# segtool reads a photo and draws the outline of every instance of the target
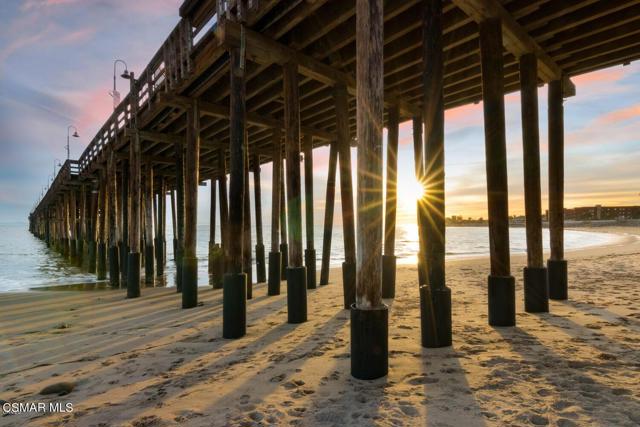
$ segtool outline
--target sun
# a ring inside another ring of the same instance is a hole
[[[397,193],[399,203],[404,207],[414,211],[416,205],[416,201],[426,197],[426,189],[423,183],[415,179],[411,179],[398,182]]]

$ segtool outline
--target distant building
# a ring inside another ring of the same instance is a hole
[[[578,207],[570,209],[564,209],[564,220],[570,220],[582,221],[603,220],[632,219],[640,219],[640,206],[608,206],[597,205],[590,207]]]

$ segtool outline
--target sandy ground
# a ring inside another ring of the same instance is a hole
[[[390,302],[390,372],[386,378],[364,383],[349,377],[349,313],[341,308],[340,271],[333,272],[331,285],[309,292],[309,321],[301,325],[286,324],[286,296],[266,297],[265,285],[258,285],[248,306],[248,334],[240,340],[221,339],[221,291],[201,287],[202,306],[183,311],[174,289],[144,289],[142,299],[124,300],[123,291],[0,293],[0,399],[10,402],[72,402],[73,413],[3,415],[0,425],[158,426],[361,425],[495,426],[514,425],[601,426],[640,426],[640,240],[630,234],[640,234],[640,229],[604,229],[627,235],[613,245],[568,253],[570,276],[570,301],[551,303],[551,314],[535,315],[523,313],[521,280],[524,258],[515,256],[512,261],[518,285],[517,328],[492,328],[487,325],[486,306],[487,258],[448,262],[448,282],[453,292],[454,347],[427,351],[421,348],[416,268],[402,267],[398,272],[396,300]],[[44,386],[63,381],[74,382],[74,390],[62,398],[37,395]]]

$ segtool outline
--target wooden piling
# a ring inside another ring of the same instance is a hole
[[[271,217],[271,249],[269,255],[269,272],[267,288],[268,288],[268,295],[280,295],[280,284],[282,276],[282,258],[283,254],[280,251],[280,244],[279,240],[280,232],[281,204],[281,199],[282,187],[281,183],[282,161],[281,133],[279,128],[273,129],[272,140],[273,149],[272,160],[272,191],[271,198],[272,202]]]
[[[247,299],[252,299],[253,295],[252,255],[251,234],[251,219],[250,196],[250,186],[249,175],[250,165],[249,160],[247,135],[245,131],[245,167],[244,186],[243,209],[243,231],[242,254],[243,271],[246,275],[247,279]]]
[[[118,215],[117,190],[116,161],[115,153],[112,149],[108,154],[107,167],[108,204],[109,234],[109,246],[108,251],[109,273],[110,282],[111,286],[118,287],[120,284],[120,263],[118,243],[119,241]]]
[[[397,199],[397,159],[399,132],[399,109],[397,105],[392,105],[388,111],[388,122],[387,126],[388,132],[387,142],[385,207],[384,218],[384,242],[382,262],[382,298],[393,298],[395,295],[396,267],[395,246],[396,217]]]
[[[493,326],[515,326],[515,285],[510,270],[508,199],[508,191],[504,102],[503,49],[501,21],[492,17],[480,23],[480,38],[485,140],[489,225],[491,273],[489,277],[489,324]]]
[[[103,280],[107,278],[106,249],[106,243],[107,233],[106,228],[107,206],[108,202],[107,193],[107,175],[103,169],[100,173],[98,203],[98,217],[97,256],[96,276],[98,280]]]
[[[313,189],[313,137],[310,135],[304,135],[303,145],[304,155],[305,187],[305,220],[306,242],[306,247],[304,255],[306,270],[307,268],[307,289],[316,289],[316,253],[314,245],[314,212]]]
[[[287,231],[288,227],[286,197],[286,182],[285,166],[283,161],[281,168],[281,172],[280,174],[282,178],[280,188],[280,241],[281,263],[281,276],[286,279],[286,269],[289,264],[288,260],[289,256]]]
[[[184,151],[183,144],[177,141],[174,145],[176,174],[176,209],[177,241],[176,250],[174,254],[176,265],[176,288],[177,292],[182,292],[183,270],[183,265],[182,261],[184,249],[184,232],[185,216],[184,193],[185,189],[184,172]]]
[[[347,91],[345,85],[337,85],[334,89],[334,95],[336,114],[336,129],[337,139],[336,143],[338,152],[340,179],[340,185],[343,231],[343,242],[345,257],[342,268],[344,309],[348,309],[355,302],[356,288],[356,254],[353,188],[352,180],[350,135],[349,128],[349,109]]]
[[[383,0],[356,0],[356,57],[357,138],[358,144],[357,171],[357,228],[357,261],[356,302],[351,308],[351,374],[356,378],[366,380],[380,378],[388,373],[388,310],[381,300],[382,270],[382,223],[383,219],[382,200],[382,179],[383,165],[382,140],[384,97],[383,54],[384,38]]]
[[[444,137],[444,57],[442,0],[423,0],[422,33],[422,47],[423,63],[430,64],[423,69],[423,116],[425,136],[424,141],[424,175],[422,181],[425,193],[421,199],[422,209],[420,224],[424,253],[424,263],[426,267],[426,280],[428,285],[420,288],[421,320],[421,342],[423,347],[432,348],[450,346],[452,341],[451,290],[446,286],[445,275],[445,160]]]
[[[165,235],[166,231],[166,185],[164,176],[160,176],[157,178],[158,184],[158,190],[157,195],[158,201],[157,203],[156,236],[155,248],[156,252],[156,272],[158,277],[163,276],[166,256],[166,239]]]
[[[333,141],[330,145],[329,167],[327,181],[326,197],[324,223],[322,252],[321,271],[319,284],[322,286],[329,284],[329,276],[331,252],[331,246],[333,223],[335,200],[336,173],[337,159],[337,144]]]
[[[283,65],[284,107],[286,165],[287,173],[286,178],[287,200],[287,222],[289,238],[288,247],[289,252],[287,274],[287,289],[288,323],[299,323],[307,320],[306,281],[306,270],[303,264],[302,229],[301,193],[300,152],[300,115],[298,67],[296,63],[290,62]]]
[[[130,74],[131,112],[131,121],[130,125],[133,134],[130,141],[129,164],[130,169],[129,176],[129,244],[129,253],[127,271],[127,298],[140,297],[140,241],[141,235],[140,230],[141,212],[140,208],[141,198],[141,162],[142,160],[140,136],[137,127],[137,113],[138,107],[137,84],[132,72]]]
[[[223,259],[222,264],[223,268],[223,272],[227,272],[227,267],[229,255],[229,214],[226,169],[225,153],[223,149],[218,149],[218,161],[220,172],[218,180],[218,187],[220,211],[221,244],[222,246]]]
[[[527,265],[524,269],[524,290],[525,312],[548,312],[548,286],[547,271],[544,266],[542,240],[541,197],[538,116],[537,78],[538,74],[537,57],[533,52],[520,56],[519,63],[521,94],[521,108],[522,126],[524,183],[527,253]]]
[[[254,154],[253,159],[254,197],[256,232],[256,242],[255,251],[256,261],[257,283],[262,283],[266,282],[265,250],[263,236],[262,211],[260,168],[260,158],[259,154]]]
[[[182,279],[182,308],[192,308],[198,305],[198,271],[196,250],[197,242],[197,212],[199,173],[200,135],[200,111],[198,99],[194,99],[186,114],[187,125],[186,152],[184,176],[184,243]]]
[[[208,263],[208,272],[211,276],[214,272],[214,259],[216,247],[216,210],[217,198],[216,179],[212,178],[210,181],[210,206],[209,229]]]
[[[145,283],[150,284],[154,283],[155,276],[154,265],[155,260],[154,251],[153,197],[154,191],[154,184],[153,167],[151,163],[147,163],[145,170],[146,171],[144,185],[144,227],[145,249],[144,259],[145,271]]]
[[[568,283],[567,262],[564,258],[564,168],[564,121],[563,98],[563,85],[562,80],[554,80],[549,83],[548,90],[548,142],[549,158],[548,162],[549,176],[549,213],[550,249],[550,258],[547,262],[549,283],[549,295],[551,299],[563,300],[568,298]]]
[[[245,161],[246,157],[245,148],[246,115],[245,60],[243,53],[240,49],[234,48],[229,50],[230,64],[230,119],[229,128],[230,138],[229,145],[230,167],[229,206],[228,273],[224,276],[223,291],[223,338],[238,338],[246,335],[246,297],[247,277],[242,271],[243,222],[245,175]]]
[[[524,186],[525,202],[527,253],[527,263],[528,267],[542,268],[544,266],[543,259],[542,234],[541,207],[540,164],[538,118],[537,76],[537,59],[533,52],[520,57],[521,108],[523,144]]]
[[[381,297],[382,188],[382,137],[384,101],[383,96],[383,13],[382,0],[356,0],[356,35],[357,57],[356,77],[357,89],[357,139],[358,143],[357,200],[357,249],[358,253],[357,262],[356,305],[357,309],[368,309],[378,307],[382,304]]]
[[[129,233],[129,163],[126,159],[121,162],[121,177],[120,194],[121,198],[120,211],[121,220],[120,253],[120,266],[121,274],[120,282],[121,286],[127,285],[128,269],[129,239],[128,237]]]

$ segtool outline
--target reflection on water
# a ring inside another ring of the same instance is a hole
[[[32,289],[63,290],[89,290],[110,289],[109,281],[97,281],[94,275],[85,273],[79,268],[71,265],[56,252],[47,248],[45,243],[34,237],[28,232],[26,224],[0,224],[0,291],[15,291]],[[447,259],[489,255],[488,231],[487,227],[447,227]],[[396,254],[399,264],[415,264],[418,247],[416,224],[398,224],[396,236]],[[565,233],[565,246],[567,250],[609,243],[615,240],[618,236],[607,234],[568,230]],[[209,229],[208,225],[200,225],[198,229],[198,244],[197,248],[199,280],[200,285],[208,284],[207,259]],[[167,241],[167,264],[165,270],[165,276],[156,278],[154,283],[146,286],[175,286],[175,265],[173,261],[172,241]],[[336,224],[332,241],[331,266],[340,266],[344,258],[342,228]],[[526,253],[526,237],[524,228],[511,228],[510,233],[511,252],[515,254]],[[315,230],[315,244],[319,267],[322,246],[323,230],[321,225],[316,225]],[[265,224],[263,235],[267,238],[264,243],[268,255],[270,245],[270,228]],[[549,231],[545,229],[543,234],[545,251],[549,246]],[[170,223],[167,232],[168,237],[172,236]],[[255,244],[255,233],[252,233],[252,248]]]

